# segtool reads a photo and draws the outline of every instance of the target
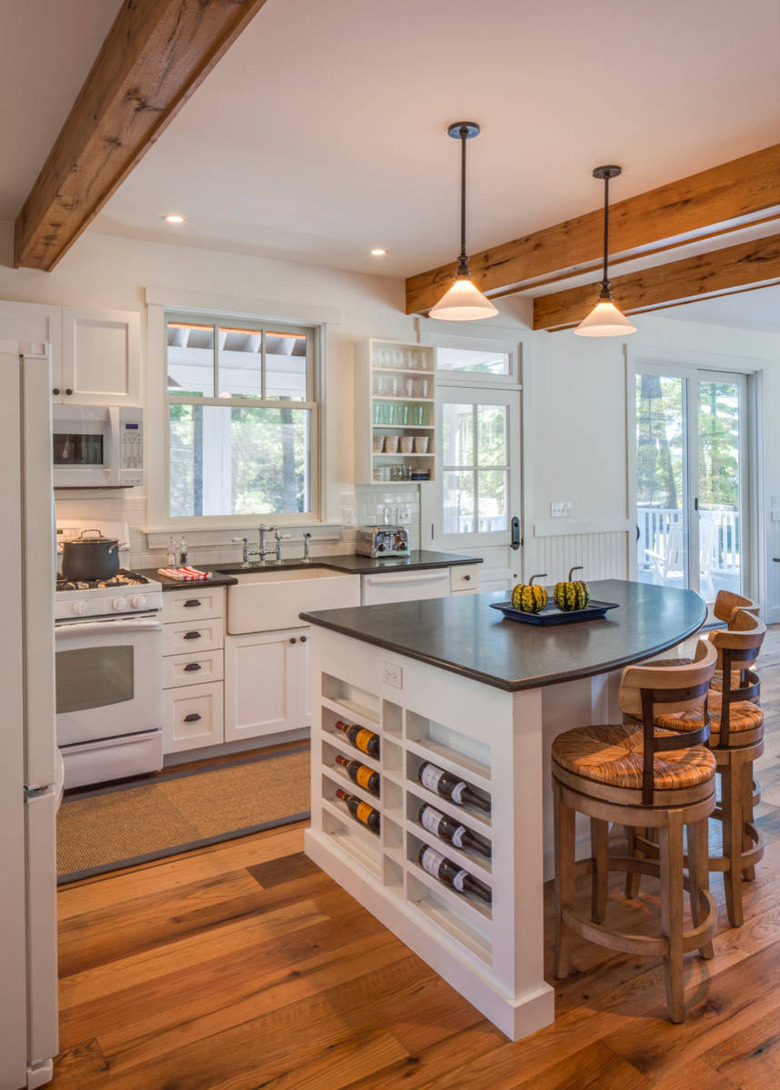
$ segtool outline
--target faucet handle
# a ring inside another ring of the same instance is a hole
[[[248,537],[234,537],[230,539],[232,543],[242,544],[244,545],[248,543]]]

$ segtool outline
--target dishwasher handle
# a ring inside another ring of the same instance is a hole
[[[443,570],[431,571],[410,574],[404,573],[396,573],[373,576],[365,576],[367,585],[371,586],[406,585],[419,583],[432,582],[437,580],[448,579],[448,568]]]

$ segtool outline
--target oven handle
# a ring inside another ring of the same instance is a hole
[[[162,629],[162,621],[154,617],[146,617],[137,619],[98,621],[85,623],[81,622],[72,622],[55,626],[55,639],[74,638],[103,634],[109,635],[114,633],[125,632],[155,631]]]

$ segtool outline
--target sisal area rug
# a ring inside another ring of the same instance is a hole
[[[284,752],[250,757],[216,767],[167,773],[147,783],[117,785],[65,797],[57,816],[57,850],[58,884],[62,885],[90,876],[127,867],[309,818],[309,749],[297,748]]]

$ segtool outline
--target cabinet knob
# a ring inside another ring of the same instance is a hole
[[[307,637],[305,636],[301,636],[300,638],[300,642],[303,643],[304,643],[307,641]]]
[[[192,640],[201,638],[201,633],[197,631],[191,631],[193,632],[188,632],[184,634],[183,639],[188,640]]]
[[[290,644],[295,644],[297,641],[298,640],[294,637],[291,637],[289,640]]]
[[[464,581],[469,581],[471,580],[471,576],[470,574],[466,574],[464,577]]]
[[[188,722],[187,723],[199,721],[203,717],[198,713],[190,713],[184,717],[184,722]]]
[[[197,663],[188,663],[184,668],[184,672],[195,672],[201,670],[201,664]]]
[[[188,608],[197,607],[201,606],[202,602],[198,599],[191,599],[184,602],[184,608]]]
[[[73,393],[73,389],[69,388],[66,388],[65,392],[67,396],[71,396]]]
[[[52,391],[52,394],[56,396],[60,394],[60,388],[55,387]]]

